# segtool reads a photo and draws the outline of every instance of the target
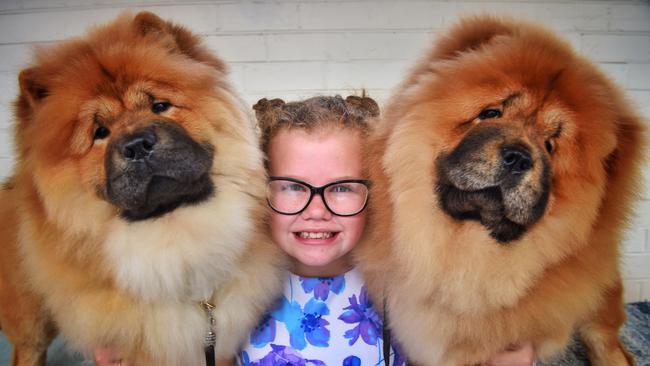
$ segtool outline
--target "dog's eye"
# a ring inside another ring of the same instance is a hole
[[[548,152],[550,154],[554,153],[555,149],[556,148],[554,139],[548,139],[544,141],[545,148]]]
[[[478,116],[478,118],[482,120],[487,119],[498,118],[502,116],[502,114],[501,110],[492,108],[482,110]]]
[[[103,126],[98,126],[100,127],[97,127],[94,133],[93,139],[96,140],[103,139],[109,136],[110,134],[110,130],[107,128]]]
[[[171,103],[167,102],[154,102],[152,105],[152,112],[156,114],[159,114],[164,112],[168,110],[172,105]]]
[[[559,123],[556,128],[555,132],[544,141],[544,144],[545,148],[549,154],[553,154],[556,151],[557,147],[557,143],[556,141],[559,136],[560,138],[563,128],[563,123]]]

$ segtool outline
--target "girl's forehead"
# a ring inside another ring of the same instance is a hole
[[[279,133],[271,142],[269,152],[269,165],[271,175],[282,175],[304,180],[313,184],[321,184],[328,183],[332,179],[360,178],[362,173],[362,151],[360,135],[353,130],[343,129],[317,133],[304,131],[290,130]]]
[[[285,138],[291,138],[314,139],[316,140],[341,137],[345,139],[354,139],[362,137],[362,131],[358,128],[351,127],[342,125],[337,122],[323,122],[318,125],[307,128],[296,126],[282,129],[275,134],[271,141],[281,135]]]

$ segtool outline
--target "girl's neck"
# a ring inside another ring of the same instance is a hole
[[[291,272],[302,277],[333,277],[341,275],[351,270],[353,267],[351,260],[347,258],[342,258],[333,262],[323,266],[313,266],[302,263],[294,259],[292,261],[292,265]]]

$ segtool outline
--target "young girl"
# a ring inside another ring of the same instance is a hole
[[[262,134],[261,145],[268,157],[267,166],[270,177],[266,196],[271,210],[270,227],[273,241],[292,258],[291,272],[287,274],[284,292],[250,335],[237,360],[240,365],[315,365],[383,365],[385,354],[389,356],[390,365],[403,365],[404,360],[393,346],[384,348],[382,314],[373,307],[359,273],[353,268],[350,253],[361,237],[364,227],[370,181],[364,180],[363,145],[373,119],[380,113],[376,102],[370,98],[350,96],[346,98],[320,96],[297,102],[286,103],[279,99],[262,99],[254,106]],[[527,346],[496,356],[490,365],[532,365],[532,348]],[[121,365],[112,350],[98,350],[94,354],[98,365]],[[130,365],[122,359],[121,366]]]
[[[268,157],[269,182],[267,192],[268,203],[272,211],[270,223],[272,239],[292,258],[292,268],[287,277],[284,294],[253,332],[242,350],[239,361],[242,365],[276,365],[287,359],[290,364],[311,365],[370,365],[383,364],[382,321],[367,295],[360,275],[353,267],[349,254],[361,237],[365,223],[365,211],[370,183],[364,179],[363,144],[370,120],[379,115],[379,108],[373,99],[353,96],[344,99],[338,97],[314,97],[301,102],[285,103],[278,99],[270,100],[262,99],[254,106],[262,133],[262,146]],[[394,359],[391,364],[398,365],[404,362],[390,350]]]

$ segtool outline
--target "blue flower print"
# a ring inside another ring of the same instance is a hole
[[[331,290],[334,294],[339,294],[345,289],[345,280],[343,275],[339,276],[333,277],[315,277],[311,278],[307,277],[299,277],[303,290],[307,293],[314,292],[314,298],[325,301],[328,297]]]
[[[316,360],[304,359],[300,353],[290,347],[271,344],[272,351],[258,361],[250,363],[248,355],[244,350],[241,357],[243,366],[327,366],[322,360]]]
[[[361,361],[359,357],[355,356],[347,356],[343,361],[343,362],[342,366],[359,366],[361,365]]]
[[[358,302],[356,295],[349,297],[350,305],[344,308],[345,311],[338,318],[346,323],[351,324],[358,323],[354,328],[345,332],[344,337],[349,339],[349,345],[353,345],[361,335],[364,342],[370,345],[376,345],[378,338],[381,338],[382,320],[373,308],[371,300],[367,296],[366,286],[362,286]]]
[[[260,322],[254,329],[250,337],[250,341],[253,346],[257,348],[261,348],[265,346],[270,342],[274,341],[276,336],[276,320],[272,318],[270,314],[265,314]]]
[[[325,347],[329,346],[330,331],[326,328],[330,323],[322,317],[329,314],[329,309],[325,303],[312,299],[307,302],[303,310],[298,303],[294,301],[290,302],[283,296],[281,305],[270,313],[274,319],[284,323],[290,335],[290,343],[292,347],[298,350],[303,350],[307,344],[305,338],[312,346]]]

